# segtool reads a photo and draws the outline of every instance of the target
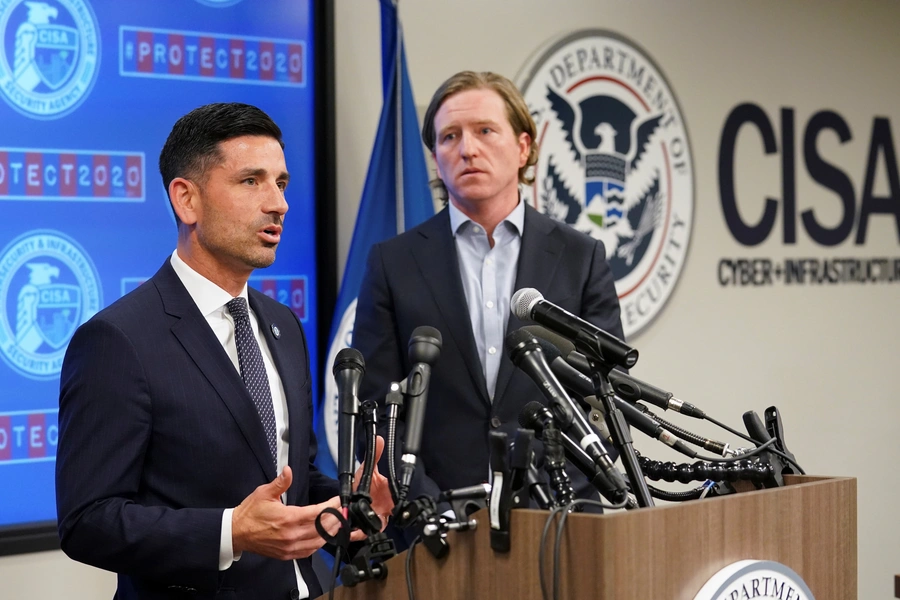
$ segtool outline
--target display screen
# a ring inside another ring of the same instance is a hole
[[[68,342],[79,325],[153,275],[176,248],[176,224],[157,167],[159,152],[174,122],[195,107],[212,102],[245,102],[262,108],[282,127],[291,182],[286,195],[290,206],[275,265],[254,273],[249,284],[291,307],[305,326],[313,364],[317,364],[316,255],[317,248],[315,103],[313,37],[316,30],[312,0],[155,0],[151,2],[124,2],[120,0],[0,0],[0,359],[0,537],[28,525],[52,526],[56,520],[54,477],[57,438],[59,374]]]

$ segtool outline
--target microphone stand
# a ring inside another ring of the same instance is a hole
[[[376,441],[376,403],[370,400],[360,404],[360,411],[365,433],[366,449],[363,470],[357,490],[352,494],[348,509],[348,521],[351,526],[356,526],[366,533],[367,537],[363,546],[341,571],[342,582],[350,588],[361,582],[373,579],[384,579],[387,575],[387,568],[383,562],[397,554],[393,540],[381,531],[382,526],[381,519],[371,507],[372,500],[369,492],[374,469]]]
[[[630,431],[623,414],[614,401],[614,391],[608,376],[613,367],[604,361],[593,358],[594,352],[587,353],[587,355],[596,397],[602,402],[606,412],[606,418],[614,444],[622,458],[632,491],[640,507],[651,507],[655,505],[639,463],[637,455],[634,449]]]

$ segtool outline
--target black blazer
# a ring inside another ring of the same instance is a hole
[[[151,279],[92,318],[77,330],[68,348],[61,373],[57,483],[58,522],[62,548],[73,559],[118,573],[117,599],[189,597],[289,599],[297,581],[291,563],[248,553],[224,572],[217,571],[223,508],[235,507],[258,486],[269,482],[277,475],[259,417],[240,376],[167,260]],[[293,483],[287,495],[288,504],[305,505],[324,501],[337,494],[337,483],[318,472],[313,465],[317,444],[312,429],[311,385],[307,346],[301,324],[289,309],[250,288],[248,297],[281,377],[287,398]],[[298,561],[312,598],[322,593],[309,559]],[[281,336],[274,338],[272,324],[277,326]]]
[[[545,402],[535,383],[523,372],[518,370],[504,352],[498,376],[494,399],[491,403],[476,346],[460,275],[456,249],[448,213],[446,209],[419,226],[399,236],[374,246],[369,253],[366,273],[358,299],[353,344],[365,355],[366,371],[359,397],[375,399],[382,403],[390,382],[403,380],[411,368],[407,354],[408,341],[415,327],[429,325],[441,331],[443,346],[441,355],[432,371],[420,455],[410,497],[427,494],[436,498],[439,491],[476,484],[488,480],[489,458],[488,432],[493,429],[504,431],[513,439],[522,407],[533,399]],[[526,206],[524,225],[515,288],[535,287],[550,301],[617,336],[623,338],[617,294],[603,244]],[[527,324],[510,315],[506,332]]]

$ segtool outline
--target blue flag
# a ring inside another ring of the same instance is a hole
[[[329,349],[324,365],[324,397],[315,417],[317,436],[320,442],[316,465],[326,474],[336,476],[337,452],[337,392],[331,370],[337,352],[351,344],[357,298],[364,273],[367,255],[371,246],[417,225],[435,214],[416,111],[407,70],[405,51],[396,7],[391,0],[381,0],[383,105],[348,256],[331,327]]]

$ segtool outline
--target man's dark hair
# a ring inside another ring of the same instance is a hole
[[[205,183],[208,171],[222,160],[219,143],[245,135],[272,137],[284,148],[281,130],[267,114],[255,106],[239,103],[215,103],[196,108],[179,119],[175,124],[164,145],[159,158],[159,168],[167,193],[171,181],[179,176],[201,184]]]

